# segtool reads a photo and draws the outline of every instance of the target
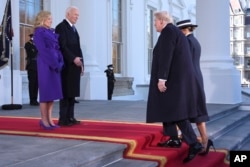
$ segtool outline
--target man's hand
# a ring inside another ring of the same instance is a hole
[[[77,66],[83,66],[81,59],[83,58],[80,57],[76,57],[74,60],[74,62],[76,65]]]
[[[160,92],[165,92],[167,88],[165,84],[166,81],[164,80],[159,80],[158,83],[158,88]]]

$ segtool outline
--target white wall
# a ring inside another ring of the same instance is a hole
[[[52,26],[54,27],[64,19],[66,8],[71,5],[77,6],[80,10],[80,16],[76,26],[79,33],[80,34],[81,44],[85,62],[85,74],[81,80],[81,95],[80,99],[86,99],[90,100],[103,99],[103,100],[107,98],[107,85],[105,71],[107,65],[111,63],[112,57],[112,49],[111,4],[112,0],[52,0],[45,0],[45,9],[52,11],[53,22]],[[135,96],[120,97],[116,97],[113,99],[131,99],[129,100],[138,99],[146,99],[149,81],[149,77],[147,70],[147,45],[146,22],[146,18],[147,4],[159,10],[167,10],[176,18],[180,20],[189,19],[196,23],[196,16],[195,0],[126,0],[126,11],[124,29],[125,34],[124,39],[125,58],[123,64],[123,73],[119,76],[130,77],[134,78],[133,88],[135,92]],[[15,35],[13,39],[14,53],[14,69],[18,71],[20,58],[19,57],[19,18],[19,0],[12,0],[14,33]],[[15,77],[20,84],[15,89],[20,99],[22,93],[21,102],[24,103],[28,102],[27,72],[15,72]],[[10,90],[10,81],[6,80],[3,80],[3,70],[0,70],[0,74],[2,77],[0,79],[0,104],[4,102],[8,101],[8,93],[4,94],[1,93],[3,89]],[[0,12],[4,11],[6,0],[2,0],[0,3]],[[10,68],[6,68],[4,74],[9,75],[10,71]],[[143,85],[139,87],[139,89],[137,85]],[[21,100],[17,99],[18,103]],[[2,12],[0,18],[2,18]]]
[[[54,27],[65,18],[65,9],[71,5],[77,6],[80,10],[80,16],[76,26],[80,35],[81,41],[81,45],[85,62],[85,74],[81,80],[81,95],[80,99],[106,99],[107,90],[105,70],[107,65],[111,63],[112,59],[112,47],[111,40],[112,42],[111,11],[111,0],[63,0],[65,1],[57,0],[45,0],[44,3],[45,10],[51,11],[53,19],[52,27]],[[169,10],[169,4],[167,1],[159,0],[128,0],[125,2],[127,9],[125,19],[125,37],[124,50],[126,50],[126,56],[123,63],[124,68],[121,76],[130,77],[134,77],[133,89],[135,90],[135,97],[143,98],[140,89],[137,93],[136,85],[141,84],[149,84],[149,76],[147,72],[147,52],[146,19],[146,13],[147,5],[151,5],[158,10]],[[27,71],[23,71],[17,74],[21,76],[21,84],[22,94],[21,99],[22,103],[29,103],[28,88]],[[15,35],[13,39],[14,53],[14,69],[18,70],[20,68],[19,64],[20,60],[19,55],[19,28],[15,28],[14,33]],[[19,17],[19,0],[12,0],[13,27],[19,27],[19,19],[14,19]],[[6,0],[0,1],[0,7],[1,11],[4,11]],[[5,80],[5,85],[10,85],[10,81]],[[172,3],[178,4],[180,0],[176,0]],[[172,11],[175,13],[183,12],[183,8],[181,11]],[[133,97],[127,97],[130,99],[138,99]],[[7,68],[7,73],[10,72]],[[17,79],[19,76],[15,76]],[[0,90],[2,87],[0,84]]]

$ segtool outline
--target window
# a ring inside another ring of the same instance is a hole
[[[154,19],[154,10],[150,7],[148,7],[147,12],[147,35],[148,51],[148,74],[152,73],[151,72],[151,68],[153,55],[154,39],[154,29],[153,25]]]
[[[249,71],[245,71],[244,74],[245,74],[244,77],[244,81],[249,83],[250,79],[250,75]]]
[[[250,66],[250,60],[248,59],[246,63],[246,67],[249,68]]]
[[[250,55],[250,47],[246,47],[246,54],[249,55]]]
[[[24,47],[26,41],[27,42],[29,40],[29,36],[27,36],[31,33],[33,33],[33,26],[35,17],[38,12],[43,9],[43,0],[19,0],[19,5],[20,23],[20,69],[21,71],[25,70],[25,63],[26,65],[25,59],[26,55]]]
[[[250,38],[250,32],[246,32],[246,38]]]
[[[112,62],[114,66],[114,72],[117,73],[121,73],[121,66],[122,48],[123,43],[122,34],[122,0],[112,0]]]
[[[243,22],[242,15],[237,15],[239,16],[235,16],[234,19],[234,25],[239,25],[237,26],[242,25],[243,25]]]
[[[235,43],[235,53],[238,55],[243,55],[244,47],[243,43],[239,42],[237,43]]]
[[[240,29],[235,29],[234,34],[235,34],[234,38],[235,36],[235,39],[240,39]]]
[[[153,29],[154,15],[154,10],[152,8],[148,7],[147,14],[147,34],[148,40],[147,38],[148,42],[148,74],[152,73],[151,72],[151,68],[153,56],[153,51],[154,43],[153,39],[154,39]]]
[[[241,57],[238,56],[234,58],[234,65],[240,66],[238,65],[243,65],[243,61]]]

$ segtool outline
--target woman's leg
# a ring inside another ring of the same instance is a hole
[[[48,102],[48,109],[47,107],[48,115],[48,122],[51,124],[49,125],[55,126],[55,125],[52,118],[53,104],[55,103],[52,101],[50,102]]]
[[[201,137],[202,143],[204,147],[204,149],[205,151],[207,146],[208,140],[208,138],[206,128],[206,123],[204,122],[199,122],[201,123],[196,123],[198,129]]]
[[[49,122],[48,118],[48,114],[47,109],[48,103],[46,102],[40,102],[40,108],[41,116],[41,120],[44,126],[49,127],[50,126],[48,120]]]

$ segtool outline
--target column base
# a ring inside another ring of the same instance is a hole
[[[208,103],[223,104],[237,104],[242,102],[241,95],[240,73],[239,71],[233,68],[226,69],[214,68],[204,68],[202,69],[206,98],[206,102]]]
[[[6,67],[0,71],[0,86],[1,90],[0,97],[0,105],[8,104],[12,104],[12,100],[13,100],[13,104],[22,104],[22,79],[19,70],[13,70],[13,96],[11,93],[11,70],[8,66]]]
[[[105,73],[97,72],[85,72],[81,79],[80,97],[76,99],[83,100],[107,100],[107,80],[106,75]]]
[[[132,87],[134,79],[133,77],[115,77],[116,81],[114,85],[113,96],[123,96],[134,95],[134,91]]]

